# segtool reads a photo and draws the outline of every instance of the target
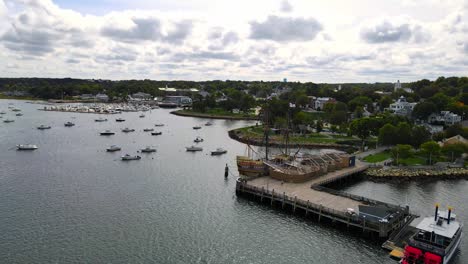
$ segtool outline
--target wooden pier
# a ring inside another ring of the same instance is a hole
[[[348,227],[355,227],[363,230],[377,233],[380,238],[387,238],[392,233],[404,226],[411,217],[408,207],[402,207],[331,189],[324,187],[323,185],[348,178],[361,172],[368,168],[368,165],[358,162],[356,166],[329,173],[318,177],[303,183],[289,183],[276,180],[268,176],[264,176],[248,180],[238,179],[236,186],[236,193],[239,195],[248,195],[258,199],[269,202],[271,206],[278,204],[283,208],[291,208],[293,213],[300,212],[306,215],[311,214],[317,215],[319,223],[324,218],[337,222],[340,222]],[[381,209],[388,210],[388,217],[379,221],[372,217],[359,212],[359,206],[374,206]]]

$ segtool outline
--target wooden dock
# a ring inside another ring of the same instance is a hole
[[[236,193],[239,195],[247,194],[263,201],[268,201],[271,205],[280,204],[282,209],[286,207],[291,208],[293,213],[299,212],[318,215],[318,222],[323,218],[342,223],[349,227],[356,227],[365,231],[376,232],[382,238],[386,238],[393,232],[400,229],[408,220],[410,215],[408,207],[402,207],[335,190],[329,189],[323,186],[323,185],[338,181],[359,173],[368,168],[368,165],[358,162],[356,166],[329,173],[318,177],[303,183],[289,183],[276,180],[268,176],[264,176],[249,180],[245,180],[239,179],[236,185]],[[387,209],[392,212],[388,219],[381,221],[376,221],[362,214],[352,212],[359,212],[359,205],[366,206],[374,206]]]

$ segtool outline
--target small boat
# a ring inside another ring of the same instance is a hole
[[[65,127],[71,127],[75,125],[75,124],[71,122],[67,122],[63,125],[65,125]]]
[[[21,113],[17,113],[16,116],[23,116],[23,114]]]
[[[96,121],[94,122],[104,122],[108,120],[104,118],[99,118],[94,120]]]
[[[201,129],[201,126],[195,126],[192,128],[196,130]]]
[[[155,130],[152,128],[146,128],[142,130],[145,132],[151,132]]]
[[[129,132],[133,132],[136,130],[134,129],[133,129],[126,128],[122,129],[122,132],[128,133]]]
[[[196,143],[199,143],[204,141],[204,139],[200,137],[195,137],[197,138],[193,141]]]
[[[143,114],[142,114],[138,117],[143,118],[146,116]]]
[[[141,158],[141,157],[137,155],[138,156],[132,156],[128,154],[125,154],[125,155],[121,157],[121,160],[125,161],[134,160],[140,160]]]
[[[156,148],[152,148],[148,146],[146,148],[142,149],[141,150],[142,153],[149,153],[156,152]]]
[[[157,127],[162,127],[165,125],[161,123],[159,123],[154,125]]]
[[[14,108],[10,111],[18,112],[22,110],[18,108]]]
[[[120,151],[121,149],[121,148],[115,145],[113,145],[106,149],[107,152],[111,152]]]
[[[37,145],[29,144],[20,144],[16,146],[17,148],[17,150],[34,150],[38,149]]]
[[[123,122],[126,120],[122,118],[118,118],[117,117],[116,122]]]
[[[40,130],[51,129],[51,126],[41,125],[38,127],[36,128]]]
[[[102,132],[100,132],[100,135],[104,135],[105,136],[109,135],[113,135],[116,133],[111,131],[111,130],[106,130]]]
[[[162,135],[162,132],[153,132],[150,134],[154,136],[158,135]]]
[[[3,115],[7,113],[5,111],[1,111],[0,114]]]
[[[221,148],[217,148],[215,151],[211,151],[211,155],[221,155],[227,153],[227,150]]]
[[[14,122],[14,120],[12,119],[6,119],[2,122],[9,123]]]
[[[204,126],[209,126],[214,125],[210,122],[208,122],[204,124],[206,125]]]
[[[202,147],[190,146],[191,147],[186,147],[186,151],[190,152],[194,152],[201,151],[204,149]]]

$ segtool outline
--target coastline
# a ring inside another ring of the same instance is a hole
[[[420,168],[408,168],[402,167],[400,168],[370,168],[365,171],[362,175],[364,179],[376,182],[384,182],[395,181],[397,182],[414,181],[430,180],[463,179],[468,180],[468,168],[443,168],[439,169],[433,168],[434,169]]]
[[[216,119],[235,120],[258,120],[258,118],[256,117],[230,116],[216,115],[199,113],[191,112],[187,112],[183,110],[177,110],[169,112],[171,113],[171,114],[179,116],[194,117],[205,118]]]
[[[297,148],[314,149],[319,148],[324,149],[328,148],[341,150],[344,151],[352,149],[353,150],[357,149],[353,146],[344,144],[326,143],[289,143],[288,146],[290,147]],[[242,143],[251,145],[256,146],[265,146],[265,143],[263,141],[255,139],[248,139],[244,138],[238,134],[236,129],[228,131],[228,136],[232,139]],[[276,147],[285,147],[285,144],[281,142],[269,142],[269,146]]]

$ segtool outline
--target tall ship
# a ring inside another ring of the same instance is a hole
[[[416,227],[417,231],[409,240],[404,252],[404,257],[401,262],[404,264],[417,264],[421,263],[428,264],[446,264],[450,262],[458,248],[462,238],[462,223],[456,220],[456,215],[452,213],[452,208],[448,207],[448,211],[438,211],[440,205],[436,204],[435,213],[434,217],[425,217]]]

